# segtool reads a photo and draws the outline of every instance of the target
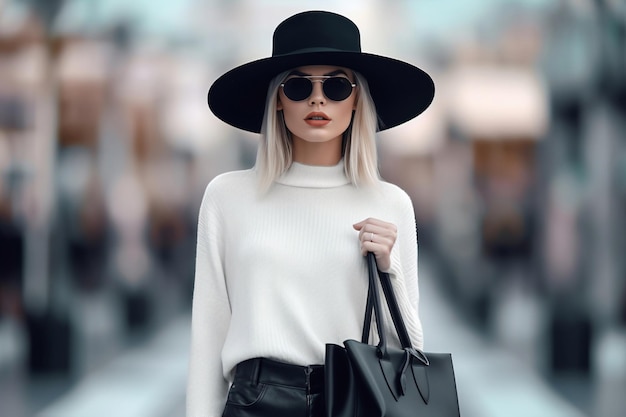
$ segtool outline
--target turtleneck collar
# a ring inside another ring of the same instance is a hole
[[[345,172],[343,158],[336,166],[321,166],[307,165],[297,162],[293,162],[289,168],[280,178],[276,180],[276,183],[289,186],[308,188],[329,188],[342,186],[351,183]]]

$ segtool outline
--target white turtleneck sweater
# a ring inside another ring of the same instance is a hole
[[[367,268],[353,224],[370,217],[393,223],[398,227],[398,238],[392,251],[390,274],[403,317],[414,345],[421,349],[423,345],[422,329],[418,313],[417,247],[413,206],[407,194],[396,186],[382,181],[375,187],[354,187],[346,176],[342,162],[334,167],[310,166],[294,163],[266,194],[260,195],[255,170],[236,171],[220,175],[208,184],[200,209],[198,229],[190,359],[187,394],[187,417],[218,417],[222,414],[234,369],[239,362],[256,357],[265,357],[299,365],[324,364],[325,343],[341,344],[348,339],[360,340],[367,292]],[[393,325],[387,316],[387,330],[393,334]],[[390,336],[395,344],[399,345],[395,336]]]

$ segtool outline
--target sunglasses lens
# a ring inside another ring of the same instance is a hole
[[[287,98],[293,101],[300,101],[304,100],[309,97],[312,91],[312,85],[311,81],[305,78],[291,78],[285,82],[283,87],[283,91]]]
[[[352,92],[352,83],[347,79],[343,77],[330,77],[332,78],[325,79],[322,86],[324,95],[329,99],[335,101],[340,101],[344,100],[350,96]],[[313,88],[312,81],[304,77],[294,77],[284,82],[282,86],[284,94],[292,101],[301,101],[306,99],[311,95]]]
[[[334,101],[340,101],[344,100],[350,96],[352,92],[352,86],[351,82],[347,79],[342,77],[334,77],[326,80],[323,85],[323,89],[325,96]]]

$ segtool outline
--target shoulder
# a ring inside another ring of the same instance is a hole
[[[414,222],[415,216],[413,203],[411,198],[405,190],[395,184],[380,180],[379,187],[378,187],[380,195],[379,199],[384,206],[387,213],[399,223],[408,222]]]
[[[410,197],[405,190],[398,186],[398,185],[381,180],[379,183],[379,187],[382,194],[384,198],[391,202],[395,204],[399,204],[403,206],[412,206],[412,202]]]
[[[212,179],[206,187],[202,200],[202,206],[206,208],[211,207],[228,209],[226,208],[245,203],[241,200],[256,194],[258,189],[257,181],[257,177],[253,169],[233,171],[220,174]]]
[[[213,178],[209,183],[206,188],[205,194],[209,196],[227,194],[231,194],[234,192],[247,188],[256,188],[256,175],[253,169],[233,171],[220,174]]]

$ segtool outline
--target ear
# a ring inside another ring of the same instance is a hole
[[[278,111],[282,111],[283,109],[282,102],[279,95],[278,95],[276,105],[276,110]]]

